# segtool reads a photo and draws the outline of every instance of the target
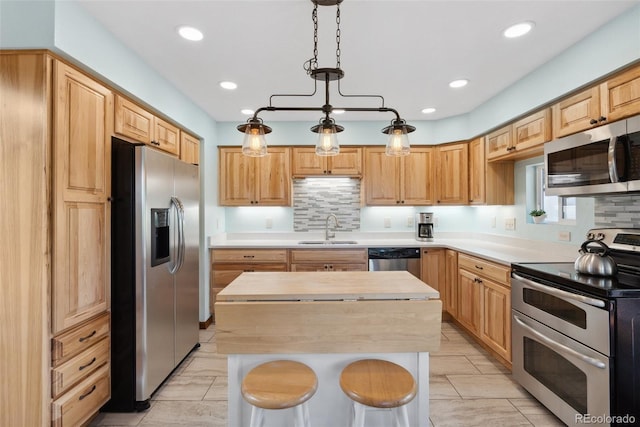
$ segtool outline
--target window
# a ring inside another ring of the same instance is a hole
[[[529,202],[528,210],[537,209],[542,209],[546,211],[548,222],[574,222],[576,219],[576,197],[570,197],[547,196],[545,193],[545,171],[544,164],[531,165],[531,175],[533,175],[533,198]]]

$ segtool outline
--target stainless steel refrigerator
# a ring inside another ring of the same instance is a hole
[[[102,410],[119,412],[144,410],[149,407],[149,398],[198,343],[199,315],[199,172],[197,166],[186,163],[152,148],[112,138],[112,292],[111,296],[112,326],[111,366],[112,374],[112,397]]]

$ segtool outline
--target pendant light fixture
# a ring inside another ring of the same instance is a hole
[[[385,153],[390,156],[407,156],[410,152],[408,134],[417,130],[414,126],[407,125],[396,110],[384,106],[384,98],[379,95],[359,95],[343,94],[340,88],[340,80],[344,77],[344,73],[340,66],[340,3],[344,0],[310,0],[314,5],[312,16],[314,27],[314,46],[313,57],[304,63],[304,67],[308,74],[314,81],[314,91],[310,94],[274,94],[270,96],[269,106],[258,108],[250,119],[244,124],[239,125],[236,129],[245,134],[242,150],[243,154],[248,156],[259,157],[267,154],[267,148],[265,135],[272,131],[270,127],[264,125],[258,114],[264,111],[319,111],[325,116],[319,120],[319,124],[312,127],[311,131],[318,134],[318,138],[315,149],[316,154],[320,156],[330,156],[337,155],[340,149],[336,135],[345,128],[337,124],[330,114],[337,110],[343,111],[393,113],[396,118],[381,131],[389,136]],[[318,68],[318,6],[336,6],[336,68]],[[283,107],[271,105],[274,97],[311,97],[316,94],[318,81],[325,83],[325,104],[318,107]],[[381,107],[333,107],[330,102],[329,95],[329,85],[331,81],[337,81],[338,94],[342,97],[359,98],[379,98],[381,102]]]

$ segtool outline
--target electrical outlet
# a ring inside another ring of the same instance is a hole
[[[407,219],[407,227],[409,227],[409,228],[413,227],[413,216],[408,216]]]
[[[490,221],[491,228],[496,228],[496,218],[495,216],[491,218],[491,223]]]
[[[558,234],[558,240],[561,241],[571,241],[571,233],[568,231],[559,231]]]
[[[384,228],[391,228],[391,219],[389,217],[385,217],[384,220]]]
[[[439,224],[438,217],[434,217],[433,219],[434,225],[434,227],[438,227]]]
[[[515,230],[516,226],[516,219],[514,218],[505,218],[505,230],[509,230],[511,231]]]
[[[265,217],[265,226],[267,229],[271,229],[273,225],[273,223],[272,218],[267,217],[266,219]]]

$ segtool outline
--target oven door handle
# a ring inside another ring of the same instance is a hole
[[[565,300],[572,300],[588,304],[589,305],[601,308],[605,308],[605,302],[601,300],[596,299],[568,292],[555,288],[544,285],[538,283],[520,276],[513,272],[511,277],[523,282],[533,288],[555,296]]]
[[[583,354],[565,345],[553,340],[527,324],[521,318],[515,314],[513,314],[514,320],[523,328],[528,332],[552,348],[559,353],[567,354],[575,357],[595,367],[602,369],[606,369],[606,364],[599,360]]]

